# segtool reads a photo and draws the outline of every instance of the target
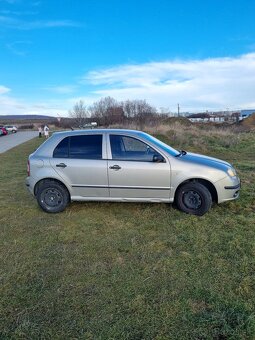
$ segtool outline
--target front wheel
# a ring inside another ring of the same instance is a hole
[[[185,184],[184,184],[178,189],[176,193],[175,200],[177,207],[182,211],[191,214],[201,216],[205,214],[211,207],[212,203],[212,197],[210,192],[205,186],[200,183],[196,182],[190,182]]]
[[[67,189],[60,183],[56,181],[52,180],[44,180],[39,186],[36,197],[39,205],[45,212],[50,213],[57,213],[62,211],[65,209],[69,202],[69,194]]]

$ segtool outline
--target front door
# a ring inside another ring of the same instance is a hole
[[[124,198],[160,200],[165,199],[169,199],[170,195],[170,165],[168,159],[164,158],[161,154],[142,141],[133,137],[123,135],[111,134],[109,137],[109,141],[111,152],[111,160],[108,161],[108,170],[110,197],[124,199]]]

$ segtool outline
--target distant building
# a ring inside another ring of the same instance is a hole
[[[192,122],[216,122],[220,123],[225,122],[230,122],[239,121],[244,119],[248,117],[252,114],[255,113],[255,109],[248,109],[246,110],[238,110],[216,111],[207,111],[198,113],[194,113],[192,114],[188,112],[180,112],[179,115],[176,113],[170,115],[172,116],[186,117]]]
[[[224,114],[220,113],[215,113],[211,114],[207,113],[196,113],[198,114],[193,114],[186,117],[190,120],[190,121],[195,123],[196,122],[202,122],[206,123],[210,122],[221,123],[225,121],[226,117]]]
[[[240,113],[240,120],[242,120],[250,116],[251,114],[255,113],[255,109],[249,109],[247,110],[241,110]]]

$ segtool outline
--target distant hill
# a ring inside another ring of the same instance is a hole
[[[14,121],[25,120],[47,120],[56,120],[57,118],[55,117],[43,115],[0,115],[0,121],[3,120],[10,120]]]

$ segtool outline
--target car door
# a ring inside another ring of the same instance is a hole
[[[104,134],[93,134],[89,134],[70,136],[63,139],[54,150],[52,159],[51,160],[51,164],[54,169],[61,178],[72,187],[72,196],[87,197],[109,197],[107,166],[107,159],[104,159],[106,154],[105,149]]]
[[[116,134],[110,134],[108,140],[108,148],[110,152],[108,164],[108,170],[110,197],[113,198],[124,198],[160,200],[168,200],[170,196],[170,164],[168,159],[164,157],[157,151],[146,143],[137,138],[128,135]]]

